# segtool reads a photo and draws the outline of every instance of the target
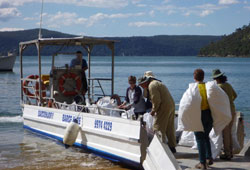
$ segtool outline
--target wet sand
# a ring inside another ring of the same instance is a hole
[[[12,148],[11,145],[1,149],[0,160],[1,164],[0,169],[9,170],[72,170],[70,169],[77,170],[128,170],[132,169],[121,165],[102,158],[90,153],[83,150],[79,148],[73,147],[66,149],[63,144],[57,141],[32,134],[29,132],[25,133],[23,141],[19,146],[20,152],[12,153],[11,150],[19,150],[16,148]],[[214,160],[214,164],[207,169],[220,170],[250,170],[250,157],[244,157],[241,155],[235,155],[231,161],[223,161],[218,158]],[[194,150],[189,147],[177,146],[177,152],[175,156],[178,162],[182,169],[189,170],[195,170],[194,166],[198,163],[198,151]]]
[[[62,147],[61,154],[58,149],[57,151],[52,149],[50,152],[44,153],[43,151],[35,150],[32,148],[27,147],[23,147],[24,150],[25,148],[25,152],[21,153],[20,158],[22,161],[21,165],[16,166],[12,168],[5,168],[3,169],[10,170],[66,170],[70,169],[81,170],[97,170],[95,169],[102,170],[130,170],[127,168],[123,168],[123,166],[109,161],[90,153],[88,153],[81,151],[77,148],[71,148],[70,151],[63,151],[64,148],[61,146]],[[9,164],[13,164],[14,165],[13,163],[9,162]],[[75,152],[76,153],[71,153],[71,152]]]
[[[7,144],[4,147],[2,144],[0,151],[0,170],[67,170],[71,169],[76,170],[128,170],[130,169],[118,164],[117,164],[76,147],[72,147],[65,149],[64,145],[58,141],[51,139],[46,138],[46,137],[34,134],[30,132],[25,132],[22,141],[19,145]]]

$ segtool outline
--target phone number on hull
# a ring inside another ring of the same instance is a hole
[[[99,129],[103,129],[107,131],[112,131],[112,122],[99,120],[95,120],[94,124],[94,128]]]

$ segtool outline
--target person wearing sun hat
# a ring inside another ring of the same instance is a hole
[[[153,72],[151,71],[146,71],[144,74],[144,76],[149,77],[155,78],[155,76]]]
[[[143,96],[146,100],[146,109],[149,113],[150,112],[152,108],[152,104],[149,96],[149,92],[148,89],[143,89]],[[144,74],[144,76],[152,79],[155,79],[155,76],[153,72],[151,71],[146,71]]]
[[[160,81],[156,79],[151,77],[143,76],[138,81],[139,85],[145,90],[148,90],[152,105],[151,115],[156,117],[155,118],[155,119],[153,127],[154,132],[160,131],[162,136],[162,142],[166,142],[166,136],[167,136],[169,148],[174,154],[176,151],[175,146],[176,148],[175,126],[174,128],[175,107],[175,103],[167,87]]]
[[[220,159],[229,160],[233,157],[233,148],[232,137],[232,133],[231,133],[236,113],[235,108],[234,101],[237,97],[237,95],[235,91],[231,85],[227,82],[227,78],[225,75],[225,73],[223,73],[218,69],[216,69],[212,71],[212,78],[217,81],[218,86],[222,88],[227,95],[229,99],[231,108],[232,119],[230,123],[225,127],[222,133],[223,133],[223,138],[224,152],[220,157]]]
[[[212,72],[212,78],[215,79],[219,77],[224,75],[226,73],[222,73],[219,69],[214,69]]]

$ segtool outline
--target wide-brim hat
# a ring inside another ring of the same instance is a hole
[[[212,71],[212,78],[215,79],[225,74],[225,73],[222,72],[218,69],[216,69]]]
[[[155,76],[153,72],[151,71],[146,71],[144,74],[144,76],[149,77],[155,78]]]
[[[149,81],[151,77],[143,76],[144,77],[140,77],[138,80],[138,84],[140,85],[145,83]]]

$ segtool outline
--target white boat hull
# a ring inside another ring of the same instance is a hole
[[[85,113],[79,113],[74,111],[70,111],[29,105],[23,105],[24,128],[28,129],[33,131],[56,139],[62,141],[65,131],[67,125],[71,122],[73,118],[77,118],[80,128],[80,132],[77,137],[76,141],[73,145],[89,150],[98,155],[113,161],[117,162],[121,162],[134,167],[141,167],[141,162],[145,159],[146,153],[146,149],[148,145],[147,135],[145,129],[141,127],[140,121],[134,121],[126,119],[95,114]]]
[[[16,55],[10,55],[8,56],[0,56],[0,71],[12,71],[15,63],[16,57]]]
[[[147,149],[147,153],[145,161],[143,162],[143,166],[144,170],[181,170],[181,168],[178,163],[168,146],[160,141],[160,138],[156,135],[154,135],[154,137],[150,145]]]

